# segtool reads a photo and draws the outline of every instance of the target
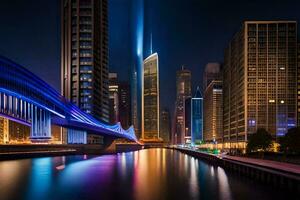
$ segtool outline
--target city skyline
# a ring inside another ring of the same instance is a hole
[[[0,200],[64,199],[81,200],[115,199],[156,200],[220,199],[224,200],[245,199],[293,199],[300,195],[300,35],[298,30],[300,3],[290,0],[246,0],[242,1],[190,0],[33,0],[25,1],[8,0],[0,6],[0,125]]]
[[[174,109],[169,105],[169,101],[175,99],[175,76],[168,76],[170,71],[175,75],[177,69],[183,64],[198,76],[192,78],[192,85],[202,85],[202,73],[207,62],[222,62],[225,47],[236,31],[240,28],[243,21],[251,19],[256,20],[267,20],[281,19],[300,20],[300,15],[296,11],[299,6],[300,2],[290,1],[286,1],[282,3],[270,1],[247,1],[239,3],[234,1],[230,2],[219,2],[218,8],[214,7],[214,1],[202,1],[200,2],[191,0],[189,4],[184,5],[182,1],[177,0],[172,2],[172,8],[167,18],[163,17],[163,12],[166,8],[169,1],[165,1],[151,5],[157,7],[149,9],[149,3],[145,2],[145,13],[152,13],[154,9],[159,14],[149,21],[149,14],[145,16],[145,23],[151,23],[152,30],[145,30],[145,55],[150,52],[149,41],[150,39],[148,33],[152,31],[153,43],[153,50],[160,54],[161,66],[161,75],[162,79],[168,77],[169,82],[161,86],[161,91],[166,91],[171,90],[170,95],[161,97],[161,105],[168,108],[172,114]],[[46,5],[44,2],[38,1],[14,4],[12,1],[2,3],[0,15],[3,25],[7,27],[0,34],[1,47],[0,48],[0,54],[10,58],[25,66],[29,66],[29,69],[45,80],[56,89],[60,90],[60,81],[56,74],[60,72],[60,2],[58,1],[47,1]],[[131,21],[129,9],[132,1],[122,0],[111,0],[109,4],[109,12],[114,14],[109,16],[109,41],[110,51],[109,66],[110,70],[120,74],[120,80],[129,80],[129,70],[131,66],[130,52],[125,49],[131,49],[129,27]],[[9,41],[3,38],[10,37],[14,32],[15,27],[21,27],[25,33],[19,37],[16,37],[14,41]],[[177,19],[175,10],[182,9],[183,13],[193,13],[193,19],[190,14],[182,15],[183,18],[176,23],[176,27],[172,24],[173,19]],[[13,13],[12,9],[23,10],[8,18],[9,13]],[[29,11],[33,4],[33,10],[39,9],[40,11],[34,14]],[[206,10],[216,10],[215,15],[211,16]],[[163,31],[158,31],[157,27],[161,27],[161,23],[165,23]],[[120,30],[129,30],[125,34],[119,35]],[[174,48],[177,43],[183,44],[182,48]],[[261,9],[257,9],[253,13],[254,7],[259,4]],[[156,23],[158,17],[162,17],[163,21]],[[186,49],[190,49],[191,54],[184,53]],[[177,28],[182,31],[175,34],[174,32]],[[229,12],[238,8],[240,12]],[[271,15],[274,12],[278,13],[275,17]],[[171,56],[176,59],[167,59]],[[223,7],[228,12],[222,11]],[[42,71],[40,66],[45,66]],[[194,86],[193,93],[197,89]],[[18,20],[21,17],[23,21]],[[185,20],[190,23],[184,23]],[[40,17],[33,17],[36,15]]]

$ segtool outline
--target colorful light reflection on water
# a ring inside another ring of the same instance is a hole
[[[41,199],[45,200],[66,199],[134,199],[138,200],[175,199],[225,199],[280,199],[289,197],[282,191],[278,190],[272,190],[272,188],[255,182],[247,178],[229,174],[220,167],[210,165],[204,162],[174,150],[160,149],[148,149],[146,150],[93,157],[84,155],[80,156],[52,157],[28,159],[12,161],[4,161],[0,162],[0,200],[13,199],[24,200]]]

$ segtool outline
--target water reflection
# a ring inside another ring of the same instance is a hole
[[[0,200],[12,199],[25,200],[40,199],[46,200],[61,199],[133,199],[137,200],[168,199],[181,199],[183,200],[194,199],[277,199],[288,198],[288,195],[282,191],[272,191],[272,188],[261,185],[231,174],[230,176],[220,167],[210,165],[204,162],[173,150],[161,149],[149,149],[140,151],[95,157],[85,155],[81,156],[71,156],[61,157],[28,159],[13,161],[6,161],[0,162]]]

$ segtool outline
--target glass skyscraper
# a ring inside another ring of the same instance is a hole
[[[191,141],[192,145],[199,144],[203,139],[203,99],[198,86],[195,96],[192,98],[191,99]]]
[[[154,53],[144,60],[143,65],[142,89],[142,140],[146,141],[153,140],[159,140],[159,122],[160,118],[159,113],[159,69],[158,54]]]

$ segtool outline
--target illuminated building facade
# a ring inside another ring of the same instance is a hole
[[[202,142],[203,140],[203,99],[198,86],[195,96],[191,98],[191,141],[192,145],[198,144]]]
[[[160,136],[162,139],[164,143],[168,143],[170,142],[171,130],[170,117],[170,113],[168,109],[163,109],[161,112],[161,120],[160,127],[161,125],[160,132]]]
[[[223,86],[224,119],[223,123],[225,148],[244,148],[248,135],[254,132],[259,128],[264,128],[275,137],[284,135],[289,128],[296,126],[297,94],[297,25],[296,21],[246,21],[239,32],[235,35],[225,52],[223,79]]]
[[[185,99],[191,97],[191,71],[187,69],[185,69],[183,65],[180,71],[179,69],[176,74],[176,99],[175,120],[175,136],[176,140],[175,143],[177,144],[181,144],[185,143],[187,138],[185,134],[185,112],[184,107],[185,103]]]
[[[1,117],[0,118],[0,144],[5,144],[9,143],[9,120],[7,118]]]
[[[204,95],[203,109],[204,113],[204,119],[203,138],[205,142],[218,142],[218,143],[222,142],[223,136],[223,105],[222,100],[223,102],[222,81],[220,80],[212,80],[208,86],[205,90]]]
[[[129,128],[131,125],[132,116],[131,101],[131,92],[129,83],[124,81],[121,81],[119,84],[119,98],[118,96],[119,102],[119,119],[122,126],[122,127],[127,128]]]
[[[61,42],[61,77],[62,95],[76,105],[82,110],[100,120],[107,122],[109,121],[109,103],[108,80],[108,8],[108,4],[107,0],[62,0]]]
[[[109,117],[109,122],[112,124],[114,124],[118,122],[119,120],[119,87],[117,77],[117,73],[109,73],[109,106],[110,110]]]
[[[143,65],[142,91],[142,140],[146,141],[149,140],[158,140],[160,136],[159,125],[160,120],[159,111],[159,65],[158,54],[154,53],[144,60]]]

